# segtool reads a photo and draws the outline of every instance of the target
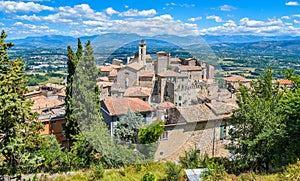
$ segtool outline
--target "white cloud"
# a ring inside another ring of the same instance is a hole
[[[296,18],[300,18],[300,14],[296,14],[292,15],[292,17]]]
[[[109,15],[118,14],[119,12],[115,10],[111,7],[108,8],[104,11]]]
[[[219,7],[221,11],[231,11],[237,9],[235,7],[228,5],[224,5]]]
[[[294,24],[300,24],[300,21],[298,20],[294,20],[294,22],[293,20]]]
[[[45,10],[52,11],[55,9],[52,7],[47,6],[38,4],[33,2],[29,2],[27,3],[23,2],[7,1],[0,1],[0,11],[7,13],[25,12],[40,12]]]
[[[195,7],[195,4],[186,4],[188,3],[181,4],[177,4],[173,2],[169,3],[166,3],[165,6],[170,7],[177,7],[175,6],[179,7],[188,8]]]
[[[240,21],[239,21],[241,25],[249,27],[255,27],[272,26],[282,26],[284,25],[281,19],[268,19],[268,21],[251,20],[249,18],[245,17],[245,18],[240,19]]]
[[[223,22],[222,18],[218,16],[214,15],[210,15],[212,16],[206,16],[206,19],[211,20],[215,20],[213,21],[220,23],[218,22]]]
[[[201,16],[197,16],[199,17],[189,18],[188,21],[193,22],[203,19],[202,18]]]
[[[122,12],[117,15],[122,16],[153,16],[157,14],[157,13],[155,9],[145,10],[140,11],[136,9],[129,9],[128,11]]]
[[[295,1],[288,1],[290,2],[286,2],[285,5],[290,6],[299,6],[299,3]]]
[[[291,18],[288,16],[282,16],[281,19],[284,19],[287,20]]]

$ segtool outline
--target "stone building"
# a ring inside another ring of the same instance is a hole
[[[196,148],[200,150],[201,154],[206,153],[211,156],[228,156],[228,151],[224,149],[224,145],[229,142],[227,141],[229,128],[225,119],[231,115],[233,109],[238,108],[234,105],[218,102],[213,102],[215,103],[203,104],[199,104],[186,107],[172,109],[168,109],[165,121],[165,133],[161,136],[158,148],[155,155],[156,160],[164,159],[171,160],[175,160],[184,154],[184,151]]]
[[[152,109],[150,105],[144,101],[140,99],[136,98],[105,98],[107,99],[101,101],[101,111],[103,118],[104,121],[108,126],[110,130],[111,134],[113,137],[114,129],[121,116],[125,115],[128,111],[141,113],[145,119],[146,124],[150,124],[152,121],[151,116],[152,118]]]

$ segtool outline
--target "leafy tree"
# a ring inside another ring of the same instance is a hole
[[[83,48],[80,40],[78,37],[78,44],[77,51],[75,54],[70,46],[68,46],[68,55],[67,53],[68,61],[67,63],[68,67],[67,85],[66,90],[66,96],[65,100],[66,106],[66,115],[65,113],[66,121],[66,125],[65,129],[66,136],[69,140],[73,140],[71,136],[77,135],[79,131],[78,124],[75,118],[74,111],[72,96],[73,91],[72,90],[73,83],[75,71],[79,60],[81,59],[82,55]]]
[[[298,158],[299,160],[300,150],[300,140],[299,142],[300,134],[300,76],[296,77],[293,71],[288,78],[290,78],[293,82],[291,89],[286,89],[282,99],[280,103],[280,112],[283,116],[284,114],[285,126],[285,130],[286,134],[284,139],[284,143],[282,145],[285,150],[283,151],[286,153],[281,156],[285,159],[284,164],[287,164],[291,162],[296,162]]]
[[[156,121],[151,124],[140,128],[138,133],[138,137],[141,144],[150,144],[156,142],[159,138],[164,132],[164,123],[161,121]]]
[[[235,127],[229,133],[232,140],[227,148],[232,152],[234,158],[242,168],[246,169],[255,170],[269,169],[271,165],[281,164],[283,151],[282,147],[285,141],[285,134],[286,134],[284,121],[284,117],[280,112],[280,103],[282,99],[283,91],[281,91],[279,85],[272,83],[272,70],[267,70],[264,76],[262,76],[256,81],[252,83],[250,88],[240,85],[238,100],[239,109],[233,112],[233,117],[228,121]]]
[[[136,113],[129,111],[124,115],[123,115],[117,123],[116,127],[114,129],[114,134],[119,141],[121,141],[131,143],[136,143],[137,141],[138,134],[138,130],[142,125],[144,121],[144,120],[143,116],[139,113]]]
[[[102,116],[100,110],[99,90],[96,84],[96,79],[98,75],[97,68],[95,64],[95,59],[93,53],[93,49],[89,40],[85,45],[82,57],[79,61],[77,66],[76,71],[72,85],[72,89],[73,93],[72,96],[73,112],[76,120],[80,129],[87,141],[94,148],[89,151],[94,151],[96,150],[99,154],[104,155],[108,154],[108,153],[111,148],[111,141],[108,129],[106,125],[102,120]]]
[[[0,36],[0,142],[1,161],[0,166],[0,174],[8,174],[13,175],[21,172],[23,163],[30,163],[23,160],[32,158],[29,151],[35,145],[31,142],[38,133],[41,127],[38,123],[34,121],[36,115],[31,109],[32,101],[26,99],[24,95],[27,91],[25,87],[26,80],[24,77],[24,65],[22,59],[19,58],[10,60],[8,55],[7,50],[13,46],[13,43],[8,43],[4,41],[7,36],[3,30]]]

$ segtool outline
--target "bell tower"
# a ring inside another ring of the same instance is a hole
[[[138,58],[138,62],[143,65],[146,65],[146,42],[145,40],[141,40],[139,43],[139,47]]]

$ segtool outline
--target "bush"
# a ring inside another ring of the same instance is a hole
[[[198,168],[205,168],[209,159],[208,154],[200,155],[200,151],[198,149],[194,149],[190,151],[185,151],[185,155],[184,156],[179,158],[180,160],[180,162],[183,168],[191,169]]]
[[[102,164],[98,164],[100,165],[97,165],[92,168],[93,174],[93,178],[98,179],[104,178],[103,177],[105,170]]]
[[[181,173],[179,172],[181,172],[181,168],[174,164],[175,163],[167,162],[167,167],[165,171],[166,175],[167,175],[166,180],[169,181],[176,181],[180,180]]]
[[[149,172],[148,172],[145,174],[144,175],[141,180],[142,181],[155,181],[155,177],[153,173]]]

